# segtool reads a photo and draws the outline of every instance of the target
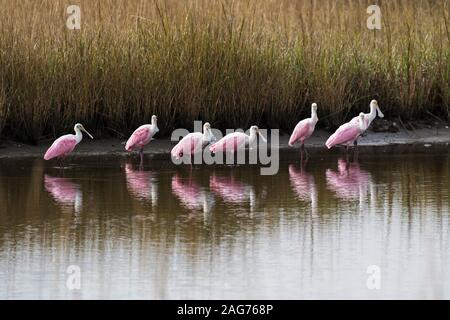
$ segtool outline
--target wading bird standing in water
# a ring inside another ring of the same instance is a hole
[[[151,124],[146,124],[141,126],[135,130],[128,140],[125,147],[126,151],[132,151],[138,149],[140,154],[141,166],[143,163],[143,156],[144,146],[150,142],[155,134],[159,131],[157,124],[157,118],[154,114],[151,119]]]
[[[72,152],[77,144],[81,142],[83,136],[81,131],[83,131],[93,140],[93,136],[84,128],[82,124],[78,123],[74,127],[75,135],[69,134],[62,136],[56,140],[54,142],[51,146],[46,152],[44,156],[44,160],[49,160],[53,158],[59,158],[61,161],[61,166],[62,168],[62,163],[65,157]]]
[[[364,131],[370,126],[371,122],[375,119],[377,115],[381,118],[385,117],[384,116],[384,115],[381,111],[376,100],[372,100],[370,103],[370,113],[368,113],[364,114],[364,117],[366,128]],[[358,123],[358,116],[356,116],[350,121],[356,124]],[[357,143],[357,139],[355,139],[354,144],[356,147]]]
[[[228,134],[212,145],[210,147],[210,151],[214,153],[223,152],[229,152],[233,153],[239,149],[253,144],[256,141],[258,133],[265,144],[267,141],[264,137],[259,130],[258,126],[251,126],[249,135],[241,132],[235,132]]]
[[[206,122],[203,126],[203,133],[197,132],[190,133],[185,136],[179,141],[177,145],[175,145],[171,152],[173,158],[178,159],[182,158],[185,155],[189,155],[191,156],[198,152],[201,152],[205,146],[216,140],[211,130],[210,123]]]
[[[338,128],[334,134],[329,137],[325,144],[328,149],[329,149],[336,145],[346,145],[346,149],[348,153],[349,144],[353,144],[354,142],[367,128],[364,113],[361,112],[358,117],[358,122],[356,123],[352,121],[346,123],[342,125]]]
[[[299,140],[301,144],[301,150],[304,151],[304,144],[305,140],[309,138],[312,134],[314,132],[315,126],[318,121],[317,112],[317,104],[313,103],[311,107],[311,117],[300,121],[296,126],[290,137],[288,145],[292,147]]]

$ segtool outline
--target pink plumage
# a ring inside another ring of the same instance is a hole
[[[365,122],[363,116],[364,116],[361,112],[359,122],[355,123],[351,121],[344,124],[339,127],[334,134],[329,137],[325,144],[327,147],[329,149],[336,145],[348,145],[353,143],[365,129]]]
[[[152,131],[148,125],[143,125],[135,130],[128,140],[125,149],[128,151],[132,151],[135,149],[142,149],[145,145],[149,143],[152,137]]]
[[[303,144],[305,140],[309,138],[312,134],[314,130],[315,126],[315,124],[311,124],[310,119],[304,119],[298,123],[290,137],[289,142],[289,146],[293,146],[297,141],[300,141],[302,145]]]
[[[367,128],[370,124],[370,118],[369,114],[364,114],[364,123]],[[350,122],[357,125],[359,122],[359,116],[355,116]]]
[[[44,160],[49,160],[54,158],[57,157],[64,157],[68,154],[72,152],[77,144],[77,141],[74,135],[66,135],[57,139],[46,152],[44,156]]]
[[[142,159],[143,149],[145,145],[149,143],[157,132],[159,132],[159,129],[157,125],[157,118],[154,114],[151,119],[151,124],[146,124],[142,125],[135,130],[128,140],[125,147],[126,151],[132,151],[136,149],[140,149],[141,155],[141,161]]]
[[[199,131],[194,133],[189,133],[179,141],[177,145],[175,145],[171,152],[172,156],[176,159],[183,157],[183,155],[191,155],[202,150],[203,141],[202,140],[203,135]]]
[[[235,132],[227,135],[221,139],[217,142],[210,146],[210,151],[214,153],[223,152],[234,152],[238,150],[239,148],[244,147],[248,139],[248,135],[245,134],[241,132]]]
[[[93,139],[92,135],[84,128],[82,124],[77,123],[74,127],[75,135],[70,134],[62,136],[56,140],[54,142],[51,146],[46,152],[44,156],[44,160],[49,160],[57,157],[59,158],[63,158],[74,150],[75,146],[82,141],[82,135],[81,131],[83,131],[92,139]]]

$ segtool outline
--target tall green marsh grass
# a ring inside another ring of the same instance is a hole
[[[431,112],[445,120],[450,119],[450,3],[444,0],[414,1],[378,1],[382,14],[382,29],[377,32],[366,28],[367,8],[373,1],[257,0],[199,0],[195,1],[161,0],[79,0],[75,2],[60,0],[0,0],[0,137],[32,142],[70,131],[75,122],[81,122],[98,136],[127,135],[137,126],[149,121],[152,114],[158,114],[162,136],[181,126],[191,128],[193,119],[209,120],[215,128],[246,128],[251,124],[290,130],[301,117],[308,116],[311,102],[318,102],[321,125],[335,125],[363,110],[367,112],[369,100],[376,98],[385,114],[392,117],[417,118]],[[65,25],[67,17],[66,9],[69,4],[78,4],[82,12],[81,30],[68,30]]]

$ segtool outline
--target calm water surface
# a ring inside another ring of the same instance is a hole
[[[450,198],[449,157],[447,153],[381,152],[366,154],[360,151],[357,159],[350,157],[348,162],[341,153],[313,154],[303,166],[297,152],[283,153],[279,173],[274,176],[260,176],[257,166],[202,166],[192,169],[173,165],[168,158],[147,158],[143,170],[138,170],[137,159],[100,158],[72,159],[64,172],[41,160],[1,160],[0,165],[0,298],[63,299],[165,299],[278,298],[289,299],[330,298],[450,298]],[[69,265],[78,265],[81,271],[81,290],[69,290],[66,285]],[[380,267],[380,290],[369,290],[367,268],[373,265]]]

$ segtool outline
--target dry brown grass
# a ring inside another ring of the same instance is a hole
[[[4,137],[32,141],[69,131],[75,122],[82,122],[99,136],[120,132],[126,135],[138,125],[149,121],[151,114],[158,114],[163,135],[178,126],[191,127],[194,119],[206,119],[219,128],[246,127],[255,122],[266,127],[289,129],[302,117],[308,114],[310,102],[315,101],[319,104],[319,116],[322,124],[338,122],[368,108],[368,102],[376,97],[387,116],[418,117],[430,111],[448,119],[450,115],[450,43],[449,2],[444,0],[428,1],[378,1],[382,10],[383,30],[374,32],[366,29],[367,1],[224,0],[200,0],[196,1],[160,0],[79,0],[75,1],[51,0],[0,0],[0,132]],[[82,11],[82,29],[77,31],[66,30],[67,4],[79,4]]]

